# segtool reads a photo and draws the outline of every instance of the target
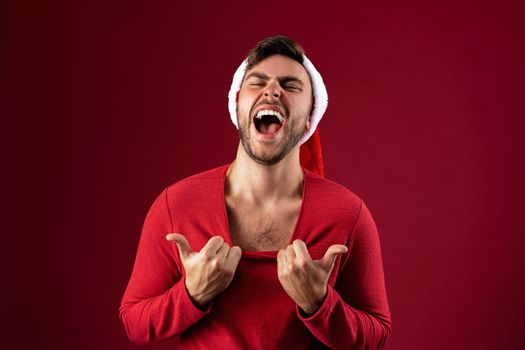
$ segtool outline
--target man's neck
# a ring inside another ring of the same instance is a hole
[[[227,175],[226,195],[248,201],[254,204],[267,204],[276,202],[281,200],[298,199],[302,198],[303,180],[303,174],[299,160],[299,147],[294,148],[287,156],[277,163],[272,165],[267,165],[259,164],[249,157],[240,144],[239,145],[236,158],[228,170]]]

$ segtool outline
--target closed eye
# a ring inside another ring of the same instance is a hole
[[[285,85],[284,88],[289,89],[301,91],[301,88],[299,86],[293,85]]]

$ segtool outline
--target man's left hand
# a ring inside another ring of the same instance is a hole
[[[335,260],[338,254],[346,253],[348,249],[346,246],[339,244],[333,245],[328,248],[323,258],[319,260],[312,260],[305,243],[301,240],[297,239],[285,249],[279,250],[277,257],[278,276],[279,280],[287,294],[291,297],[304,312],[308,314],[313,314],[321,305],[326,295],[328,280],[334,266]]]

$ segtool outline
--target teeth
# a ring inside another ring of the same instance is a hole
[[[278,111],[270,110],[262,110],[258,112],[256,116],[257,119],[261,119],[263,115],[272,115],[277,116],[280,122],[282,123],[284,119]]]

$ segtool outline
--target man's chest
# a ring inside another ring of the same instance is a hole
[[[231,236],[233,244],[238,245],[243,251],[275,251],[286,248],[295,227],[298,217],[300,209],[300,201],[293,203],[288,203],[271,208],[263,209],[252,206],[242,205],[227,200],[227,210]]]

